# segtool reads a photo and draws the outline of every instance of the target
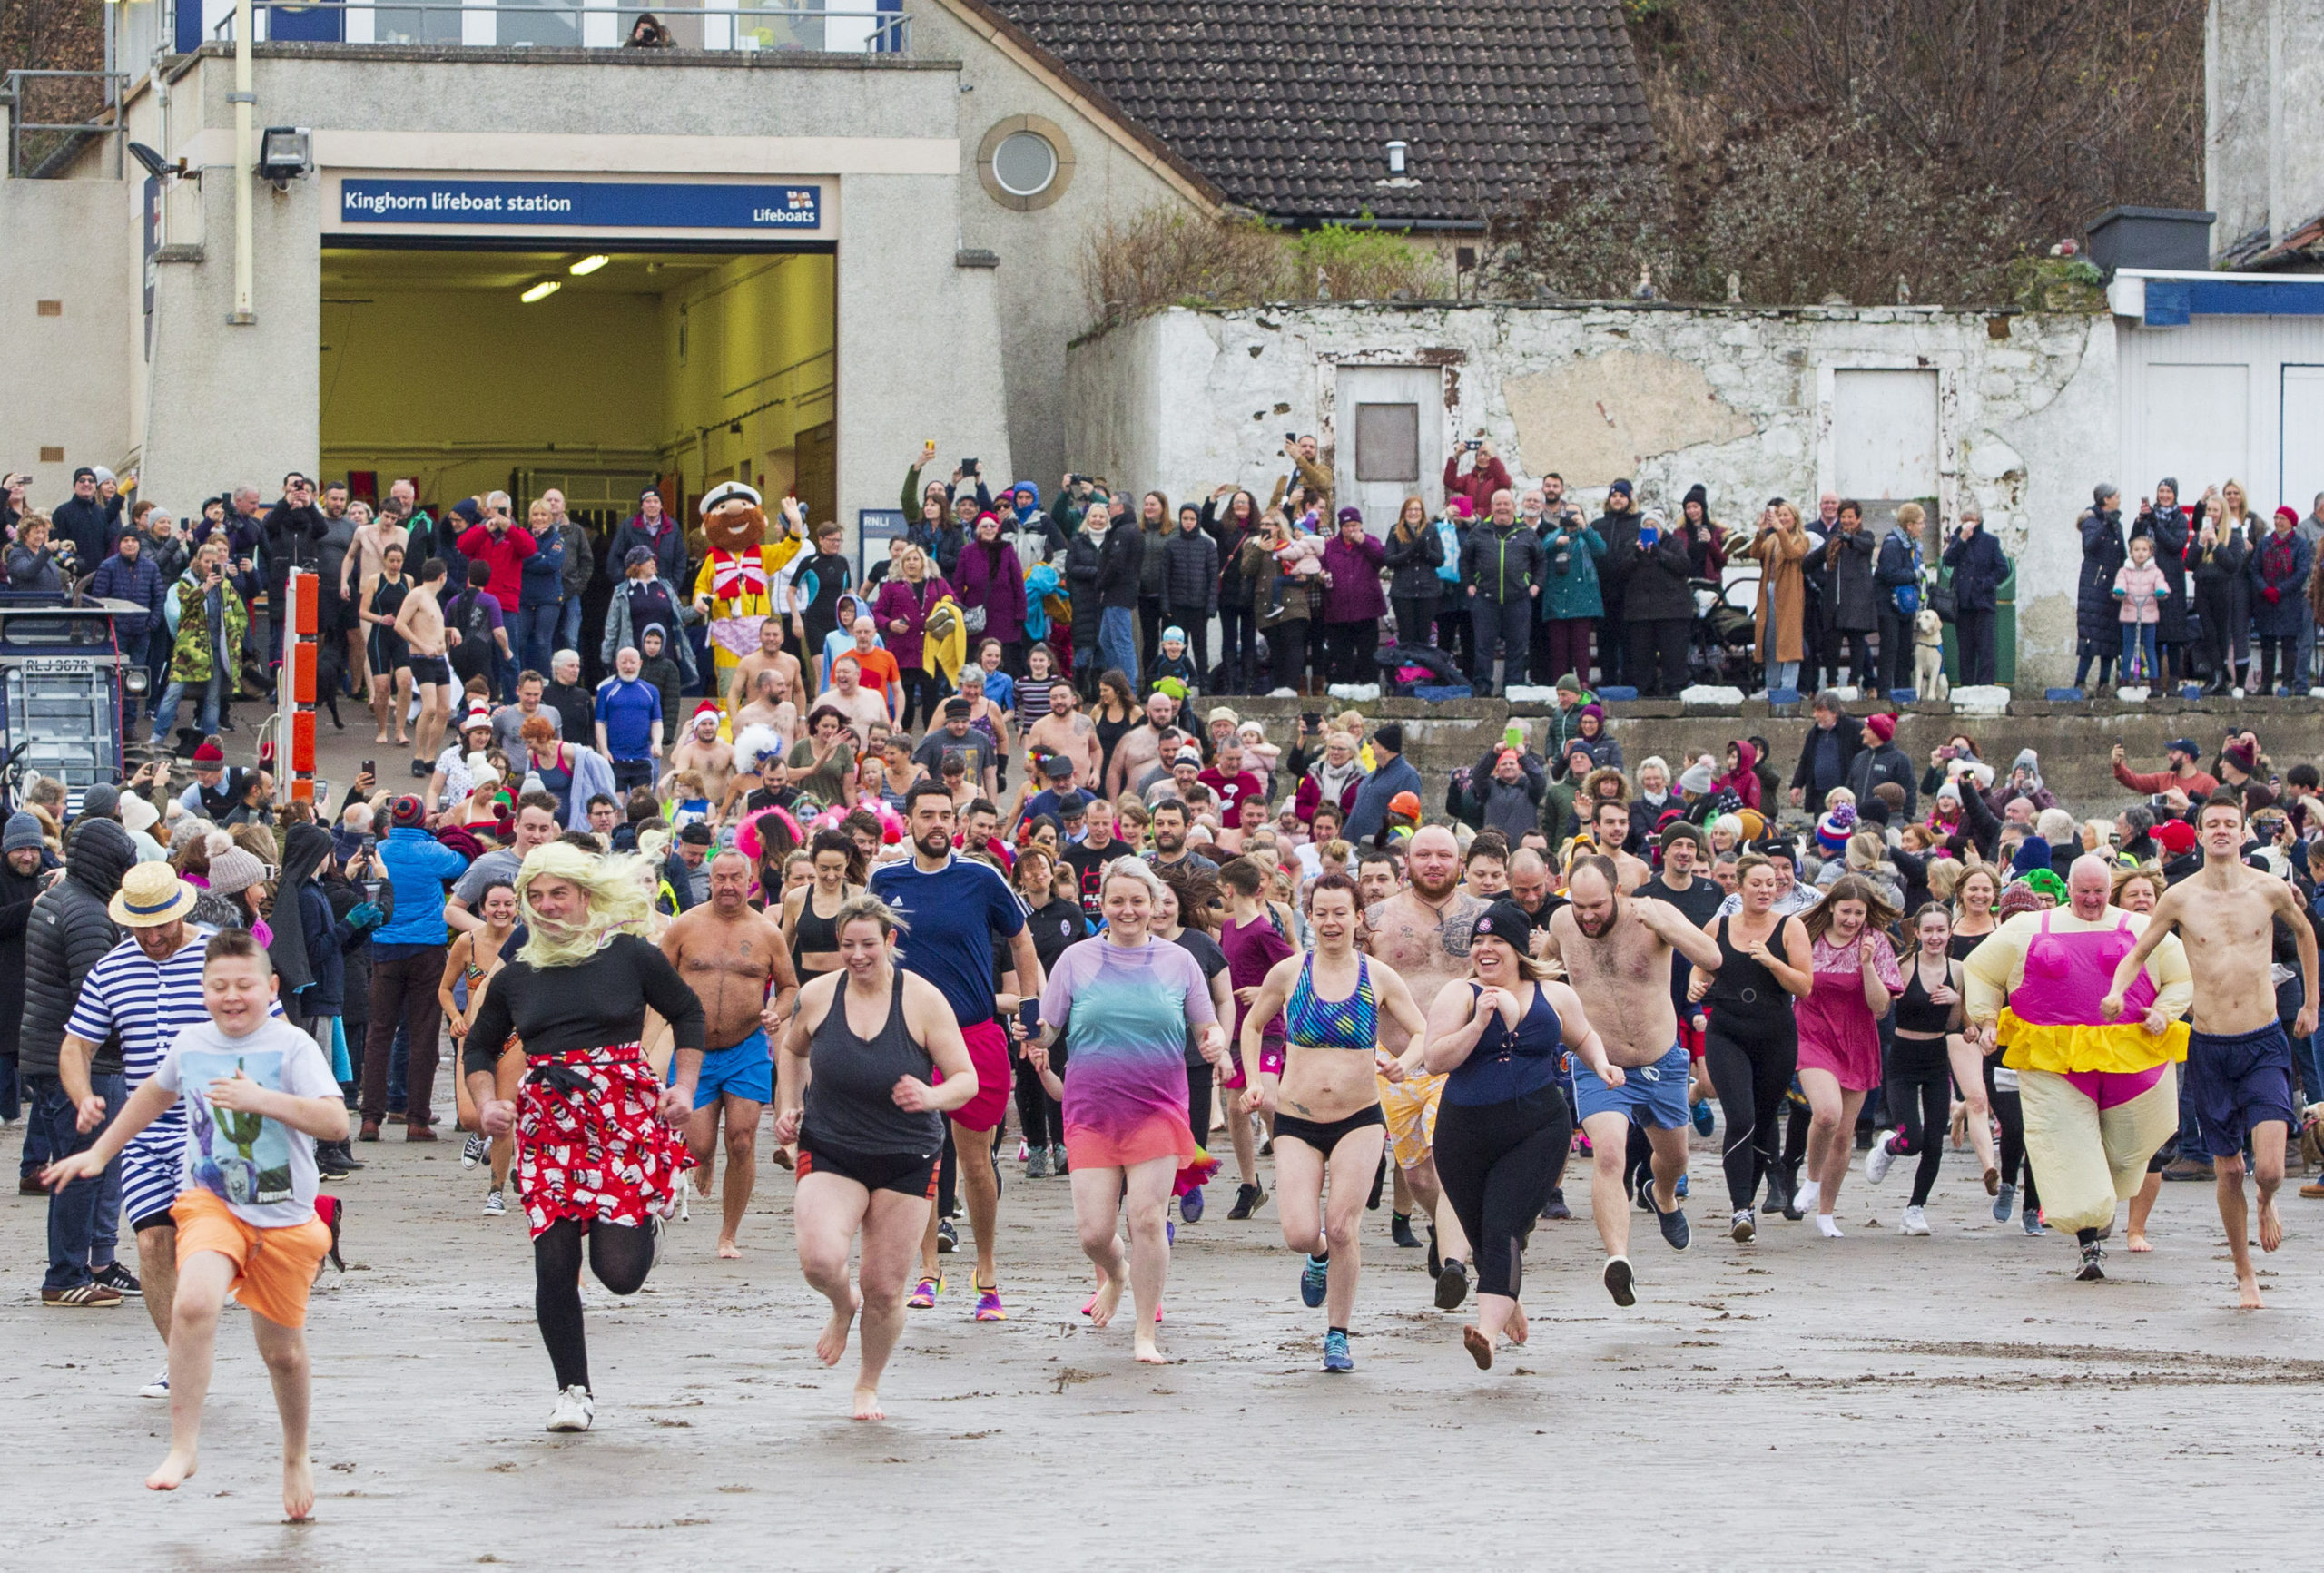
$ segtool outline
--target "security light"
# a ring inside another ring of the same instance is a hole
[[[304,127],[269,127],[261,134],[256,165],[256,174],[282,189],[290,180],[304,176],[312,168],[311,133]]]
[[[159,152],[143,143],[133,141],[127,144],[129,152],[145,170],[149,175],[159,178],[174,172],[172,168]]]

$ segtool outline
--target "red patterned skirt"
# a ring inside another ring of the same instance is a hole
[[[682,1175],[695,1163],[680,1135],[663,1123],[657,1112],[663,1088],[635,1042],[596,1049],[527,1056],[527,1073],[519,1095],[517,1133],[517,1185],[534,1238],[560,1220],[637,1225],[672,1210]]]

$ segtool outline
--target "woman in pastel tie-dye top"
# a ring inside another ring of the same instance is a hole
[[[1108,932],[1068,947],[1057,960],[1041,999],[1041,1037],[1027,1049],[1027,1060],[1060,1098],[1078,1236],[1102,1283],[1089,1313],[1094,1327],[1108,1323],[1127,1282],[1136,1303],[1134,1350],[1139,1362],[1162,1362],[1153,1326],[1169,1260],[1164,1216],[1179,1165],[1201,1154],[1186,1117],[1187,1081],[1183,1055],[1190,1023],[1204,1057],[1216,1067],[1226,1059],[1226,1040],[1200,968],[1187,952],[1148,933],[1158,902],[1158,878],[1140,860],[1127,856],[1108,865],[1099,894]],[[1126,1194],[1130,1241],[1126,1253],[1115,1224]],[[1061,1079],[1052,1067],[1053,1057],[1065,1062]]]

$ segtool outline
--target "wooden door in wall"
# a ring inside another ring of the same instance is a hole
[[[795,436],[796,493],[806,506],[811,532],[815,522],[838,516],[836,479],[835,422],[827,422],[800,430]],[[770,498],[770,509],[776,506]]]

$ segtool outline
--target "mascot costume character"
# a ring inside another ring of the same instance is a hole
[[[717,693],[726,693],[741,659],[759,650],[759,631],[763,619],[773,614],[785,568],[800,549],[801,516],[793,498],[783,499],[783,527],[776,544],[766,545],[767,523],[759,492],[745,484],[726,481],[709,491],[700,504],[706,554],[694,586],[693,605],[707,617],[706,634],[716,666]]]

